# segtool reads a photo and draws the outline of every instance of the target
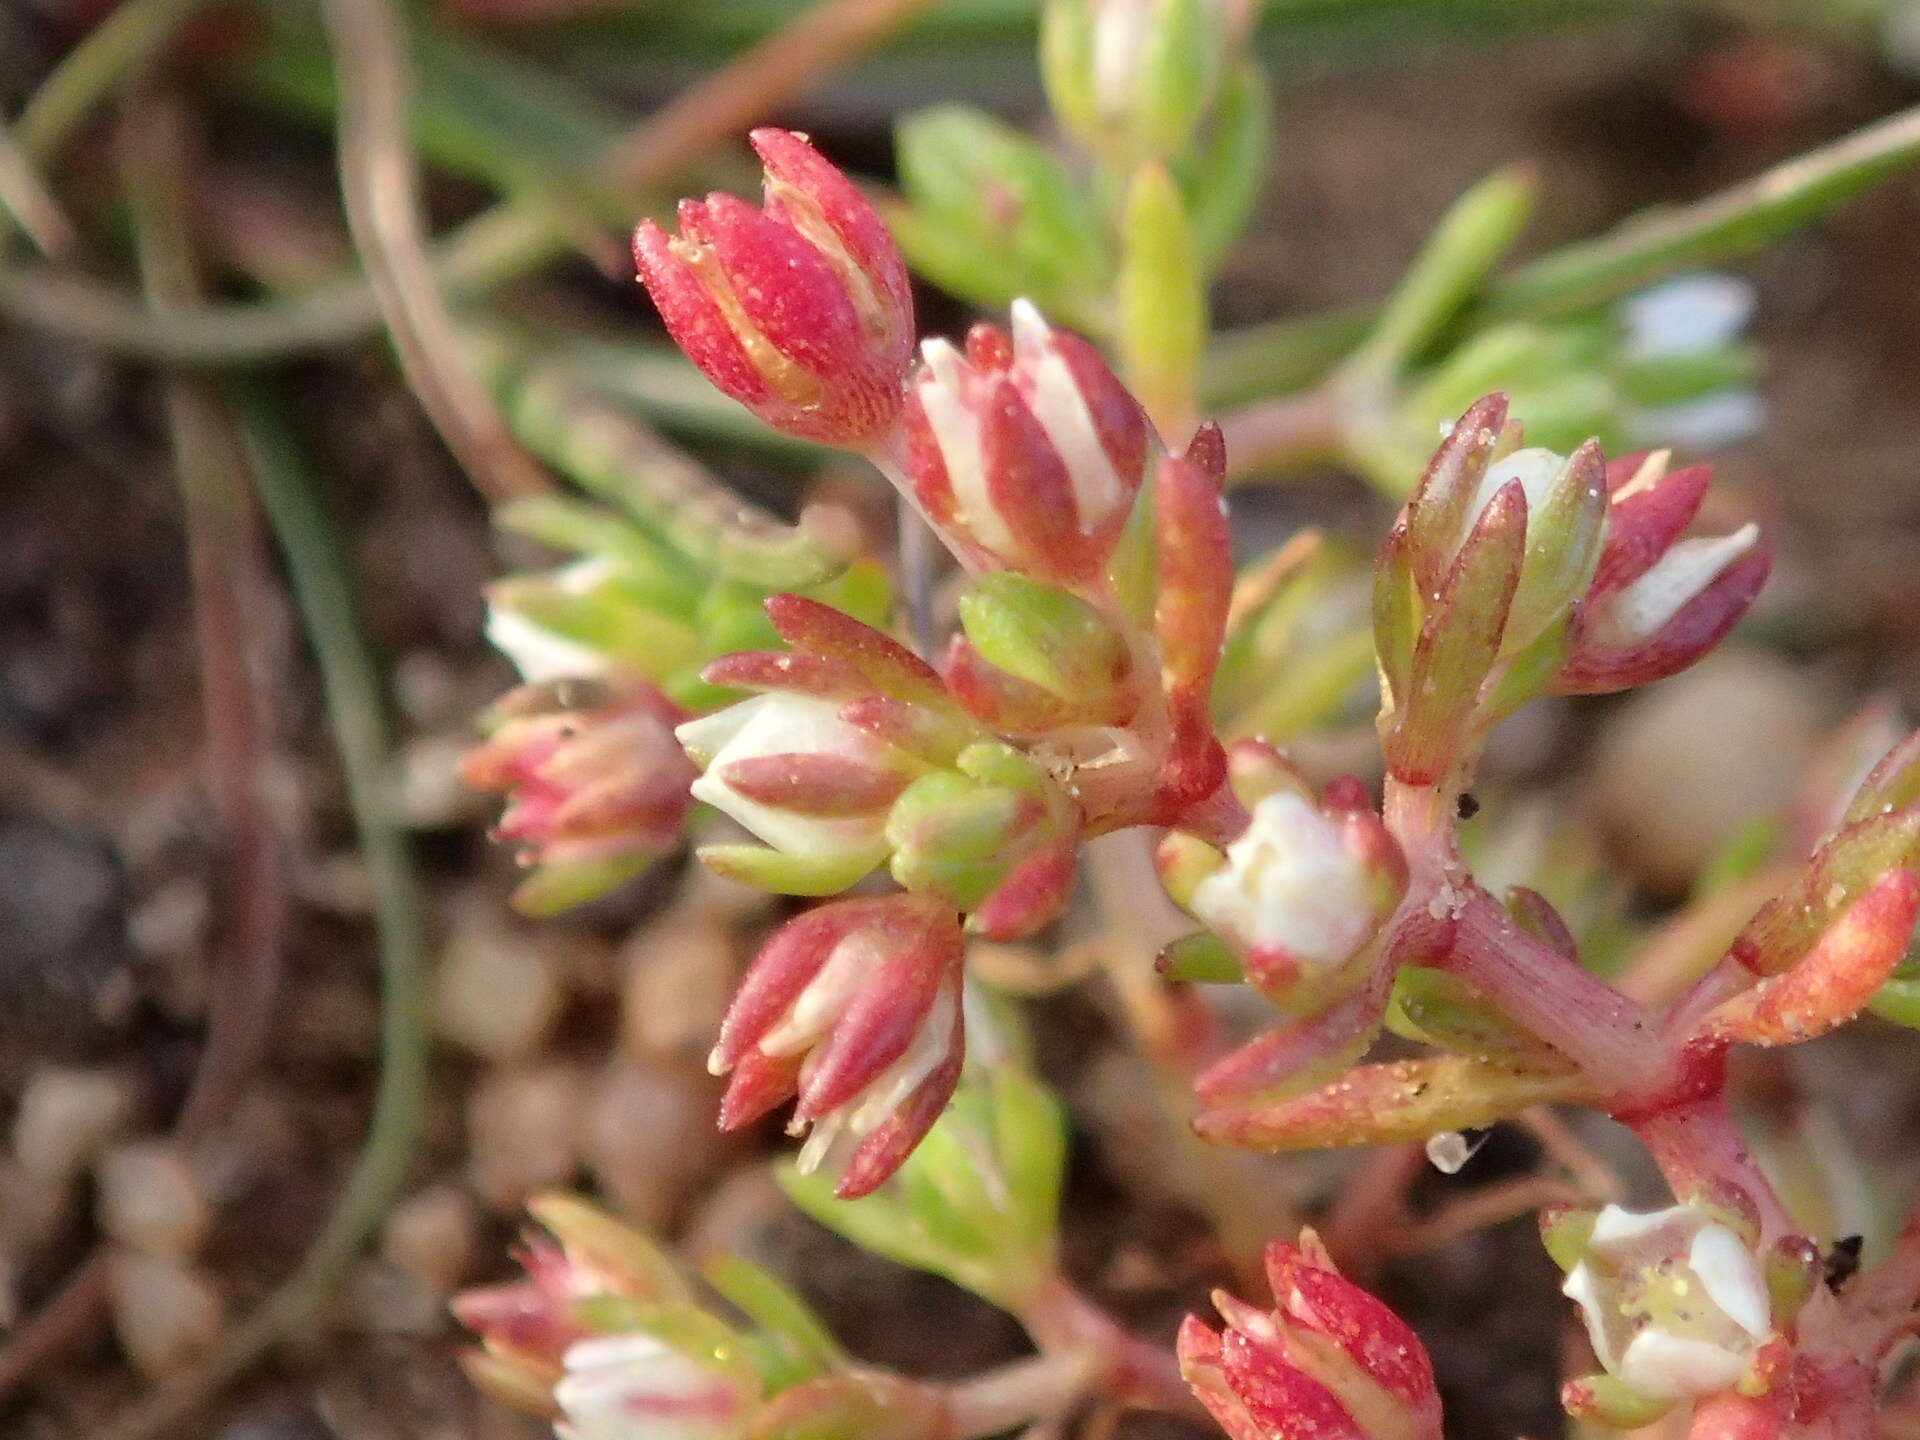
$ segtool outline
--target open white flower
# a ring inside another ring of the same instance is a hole
[[[1580,1306],[1595,1354],[1604,1368],[1632,1390],[1654,1401],[1698,1398],[1723,1391],[1737,1383],[1772,1330],[1771,1306],[1761,1260],[1737,1232],[1694,1206],[1676,1205],[1656,1212],[1636,1213],[1611,1204],[1599,1212],[1579,1263],[1569,1272],[1562,1291]]]
[[[1279,791],[1257,802],[1247,830],[1226,849],[1228,864],[1196,885],[1191,902],[1192,912],[1225,940],[1247,950],[1285,953],[1304,973],[1322,973],[1348,960],[1367,939],[1376,924],[1374,900],[1364,862],[1345,845],[1340,830],[1307,799],[1291,791]]]

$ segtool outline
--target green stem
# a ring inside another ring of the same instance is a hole
[[[347,574],[291,438],[280,425],[272,398],[260,390],[235,387],[229,393],[271,527],[283,548],[294,596],[315,650],[327,711],[372,889],[381,982],[381,1063],[370,1125],[359,1157],[327,1220],[290,1277],[224,1340],[216,1352],[93,1434],[95,1440],[144,1440],[177,1432],[181,1421],[225,1385],[287,1339],[309,1329],[396,1197],[414,1153],[427,1086],[429,1043],[425,905],[403,830],[390,811],[386,768],[390,752],[378,668],[358,628]]]
[[[1370,336],[1349,359],[1342,375],[1358,388],[1387,384],[1421,353],[1482,284],[1491,269],[1511,248],[1532,208],[1534,182],[1525,168],[1509,165],[1477,183],[1450,206],[1389,298]]]
[[[44,167],[120,82],[160,48],[208,0],[127,0],[87,35],[46,78],[24,108],[17,124],[18,140],[29,161]]]

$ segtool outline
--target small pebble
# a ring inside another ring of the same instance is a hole
[[[137,1097],[133,1081],[121,1072],[48,1066],[33,1073],[21,1096],[13,1125],[13,1149],[22,1169],[32,1178],[55,1184],[67,1181],[89,1166],[105,1147],[126,1130],[136,1109]]]
[[[1816,684],[1806,672],[1755,650],[1722,651],[1693,669],[1635,695],[1608,718],[1592,763],[1592,794],[1597,815],[1622,857],[1650,890],[1664,897],[1682,894],[1711,857],[1745,822],[1783,810],[1818,742],[1824,709]]]
[[[502,1065],[536,1055],[550,1035],[566,1002],[566,989],[560,965],[544,941],[483,905],[472,906],[456,920],[445,944],[436,980],[436,1015],[439,1034],[486,1060]]]
[[[580,1165],[577,1137],[587,1085],[579,1069],[559,1062],[497,1070],[486,1076],[468,1098],[469,1179],[485,1205],[497,1215],[517,1212],[529,1195],[543,1189],[568,1186]]]
[[[707,1075],[686,1065],[670,1066],[615,1059],[596,1078],[585,1112],[582,1136],[583,1155],[600,1186],[626,1216],[647,1227],[661,1229],[673,1223],[690,1193],[716,1164],[726,1142],[714,1124],[718,1098],[717,1086]]]
[[[621,997],[621,1040],[628,1053],[639,1058],[674,1056],[702,1062],[713,1043],[737,980],[734,939],[729,925],[710,909],[690,902],[675,906],[635,936],[621,953],[627,974]]]
[[[147,1140],[118,1145],[105,1153],[96,1166],[96,1215],[103,1230],[131,1249],[157,1257],[186,1260],[198,1251],[212,1224],[212,1214],[205,1190],[181,1148],[167,1140]]]
[[[214,1342],[222,1327],[225,1309],[218,1291],[204,1274],[182,1262],[116,1248],[107,1259],[108,1294],[115,1334],[136,1368],[152,1379],[163,1378],[184,1368]]]
[[[460,1186],[443,1182],[411,1195],[393,1209],[382,1232],[381,1256],[438,1304],[450,1296],[468,1276],[476,1251],[481,1218],[471,1196]]]
[[[451,1323],[442,1298],[427,1292],[411,1275],[383,1259],[367,1258],[358,1263],[345,1286],[351,1324],[362,1332],[372,1334],[427,1336],[443,1333]]]

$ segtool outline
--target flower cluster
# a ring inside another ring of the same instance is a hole
[[[1769,1437],[1797,1433],[1782,1419],[1860,1392],[1895,1330],[1879,1298],[1848,1310],[1818,1287],[1818,1253],[1738,1139],[1724,1095],[1730,1049],[1814,1039],[1874,1003],[1907,949],[1920,907],[1920,743],[1906,742],[1873,771],[1785,889],[1661,1004],[1601,981],[1555,906],[1524,885],[1495,894],[1476,878],[1459,830],[1480,752],[1493,726],[1535,697],[1613,692],[1673,675],[1709,651],[1747,611],[1770,566],[1757,526],[1693,536],[1711,475],[1661,452],[1608,461],[1595,439],[1560,452],[1527,444],[1496,393],[1452,422],[1379,551],[1371,601],[1385,793],[1349,776],[1321,786],[1264,740],[1221,741],[1214,680],[1229,662],[1228,714],[1255,713],[1275,586],[1234,594],[1219,428],[1171,444],[1093,345],[1016,299],[1009,324],[915,347],[905,268],[886,229],[852,184],[795,134],[760,130],[764,206],[720,195],[681,205],[678,235],[644,223],[634,239],[640,275],[675,340],[718,387],[784,433],[868,456],[943,541],[963,573],[947,643],[920,655],[844,595],[763,587],[749,626],[734,588],[724,646],[685,618],[706,614],[596,557],[497,597],[496,639],[527,654],[527,678],[598,681],[554,713],[519,699],[468,770],[512,797],[501,828],[557,879],[535,898],[545,907],[597,888],[664,849],[697,799],[748,835],[700,851],[714,870],[764,889],[829,900],[775,928],[740,985],[711,1056],[729,1129],[789,1104],[802,1145],[792,1189],[814,1212],[853,1199],[844,1229],[1020,1313],[1044,1348],[1068,1334],[1124,1353],[1110,1326],[1060,1304],[1052,1260],[1060,1149],[1045,1107],[1014,1085],[967,1096],[966,937],[1032,937],[1067,909],[1084,841],[1151,825],[1165,889],[1204,929],[1166,948],[1167,979],[1250,984],[1281,1013],[1275,1028],[1194,1068],[1202,1139],[1268,1150],[1425,1139],[1563,1101],[1601,1109],[1642,1137],[1683,1203],[1654,1213],[1554,1211],[1546,1232],[1601,1369],[1565,1391],[1573,1413],[1637,1425],[1686,1400],[1728,1426],[1735,1402],[1771,1405]],[[530,1242],[528,1285],[465,1305],[489,1347],[478,1373],[561,1414],[580,1440],[610,1437],[635,1416],[686,1435],[772,1434],[767,1409],[823,1404],[861,1433],[891,1435],[914,1403],[818,1358],[801,1382],[756,1369],[733,1331],[691,1318],[651,1265],[610,1267],[585,1255],[578,1218],[561,1213],[559,1250]],[[1217,1295],[1224,1330],[1188,1320],[1178,1358],[1195,1396],[1236,1440],[1438,1440],[1440,1406],[1425,1349],[1398,1317],[1339,1274],[1312,1235],[1268,1251],[1271,1311]],[[1221,53],[1178,51],[1173,5],[1054,6],[1050,81],[1075,125],[1116,125],[1112,147],[1162,199],[1176,192],[1158,162],[1215,102]],[[1383,1026],[1441,1052],[1364,1063]],[[1122,346],[1153,414],[1191,416],[1191,398],[1161,392]],[[1405,358],[1368,345],[1346,382],[1379,381]],[[1152,79],[1154,104],[1117,105],[1107,71]],[[884,868],[896,888],[842,894]],[[1315,702],[1354,676],[1343,655]]]
[[[842,1181],[848,1194],[872,1189],[905,1157],[949,1096],[959,1063],[958,922],[990,938],[1032,934],[1067,903],[1081,840],[1126,825],[1188,821],[1210,834],[1234,808],[1207,706],[1230,596],[1231,568],[1221,496],[1224,456],[1212,429],[1172,455],[1095,348],[1016,302],[1010,333],[979,325],[961,350],[934,339],[911,370],[904,273],[884,229],[850,184],[795,135],[759,130],[753,140],[768,168],[764,211],[722,195],[682,206],[679,238],[644,224],[635,240],[641,275],[675,338],[713,381],[779,429],[867,453],[892,474],[975,579],[958,600],[959,629],[935,665],[831,604],[778,594],[765,607],[782,648],[726,654],[700,672],[707,686],[752,697],[681,723],[677,740],[700,771],[690,790],[762,843],[708,845],[701,856],[723,874],[785,893],[831,896],[884,865],[906,895],[832,905],[775,935],[740,995],[714,1063],[733,1074],[726,1120],[735,1125],[797,1092],[796,1124],[814,1127],[805,1157],[817,1161],[843,1132],[864,1137]],[[903,985],[866,986],[882,971]]]

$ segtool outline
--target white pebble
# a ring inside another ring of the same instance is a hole
[[[150,1255],[183,1260],[191,1257],[205,1240],[213,1218],[203,1186],[181,1148],[166,1140],[147,1140],[120,1145],[106,1152],[95,1168],[97,1186],[96,1213],[102,1229],[128,1247]]]
[[[115,1334],[136,1368],[152,1379],[178,1372],[206,1350],[219,1335],[224,1319],[224,1306],[217,1290],[204,1274],[180,1262],[122,1249],[110,1254],[107,1261],[108,1291]]]
[[[531,1067],[498,1070],[488,1075],[472,1093],[467,1108],[470,1178],[483,1203],[495,1213],[515,1213],[529,1195],[544,1189],[563,1187],[572,1182],[579,1163],[577,1139],[585,1086],[581,1073],[571,1065],[552,1063]]]
[[[126,1130],[136,1107],[135,1089],[127,1076],[110,1071],[49,1067],[34,1072],[21,1096],[13,1127],[13,1150],[23,1170],[35,1179],[56,1183],[65,1182],[84,1170],[106,1146]]]

